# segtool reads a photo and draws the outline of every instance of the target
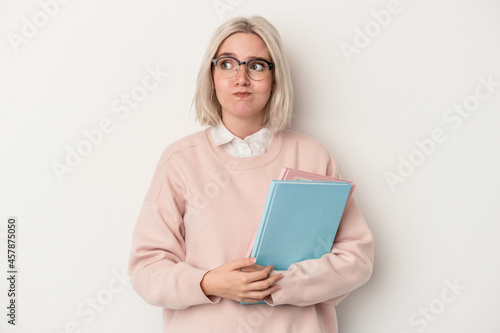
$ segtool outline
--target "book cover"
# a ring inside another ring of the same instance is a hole
[[[300,170],[289,168],[284,166],[279,177],[280,180],[294,180],[327,181],[335,181],[348,182],[351,186],[351,190],[349,195],[349,199],[355,188],[355,184],[350,181],[338,178],[308,172]]]
[[[349,182],[282,180],[272,180],[264,209],[252,249],[251,256],[257,258],[257,264],[265,266],[273,264],[276,270],[287,270],[291,264],[304,260],[318,258],[324,254],[330,252],[351,188]]]
[[[351,187],[348,198],[349,200],[355,188],[355,184],[351,181],[346,180],[338,178],[312,173],[287,167],[283,167],[280,173],[278,180],[290,180],[313,181],[324,181],[345,182],[350,183]],[[246,254],[246,257],[250,257],[252,253],[257,235],[260,229],[259,229],[254,237]],[[266,204],[264,208],[264,213],[268,208],[269,202],[270,201],[266,200]]]

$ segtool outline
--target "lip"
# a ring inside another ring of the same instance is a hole
[[[249,92],[243,91],[241,92],[237,92],[232,95],[235,95],[237,97],[247,97],[251,95],[251,93]]]

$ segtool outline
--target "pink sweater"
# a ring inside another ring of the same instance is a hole
[[[290,131],[275,133],[266,152],[257,156],[240,158],[230,156],[220,147],[214,145],[208,129],[188,136],[170,145],[161,157],[135,227],[129,267],[133,287],[144,300],[163,309],[163,332],[213,332],[220,333],[231,332],[246,333],[253,332],[292,333],[337,332],[336,305],[349,293],[365,283],[372,274],[373,248],[372,235],[355,201],[349,200],[331,252],[318,259],[302,261],[291,266],[279,282],[281,289],[272,294],[265,304],[243,305],[231,300],[205,297],[199,284],[206,272],[231,260],[244,258],[258,226],[271,180],[277,178],[283,166],[338,177],[335,161],[320,143],[310,138]]]

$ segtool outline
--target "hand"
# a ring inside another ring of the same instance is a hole
[[[252,303],[259,302],[280,288],[279,285],[273,285],[284,276],[281,274],[269,276],[274,267],[272,265],[264,267],[265,266],[255,265],[255,258],[246,258],[242,259],[230,261],[206,273],[200,284],[203,291],[207,296],[217,296],[234,300],[239,302]]]
[[[240,267],[240,271],[245,272],[253,272],[262,270],[266,268],[266,266],[259,265],[257,264],[253,264],[253,265],[241,268]]]

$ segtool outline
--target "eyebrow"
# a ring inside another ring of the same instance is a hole
[[[236,54],[229,52],[225,52],[220,54],[216,57],[219,58],[224,56],[228,56],[236,58]],[[270,60],[262,57],[254,56],[249,56],[248,59],[254,59],[265,60],[269,62],[273,62]]]

